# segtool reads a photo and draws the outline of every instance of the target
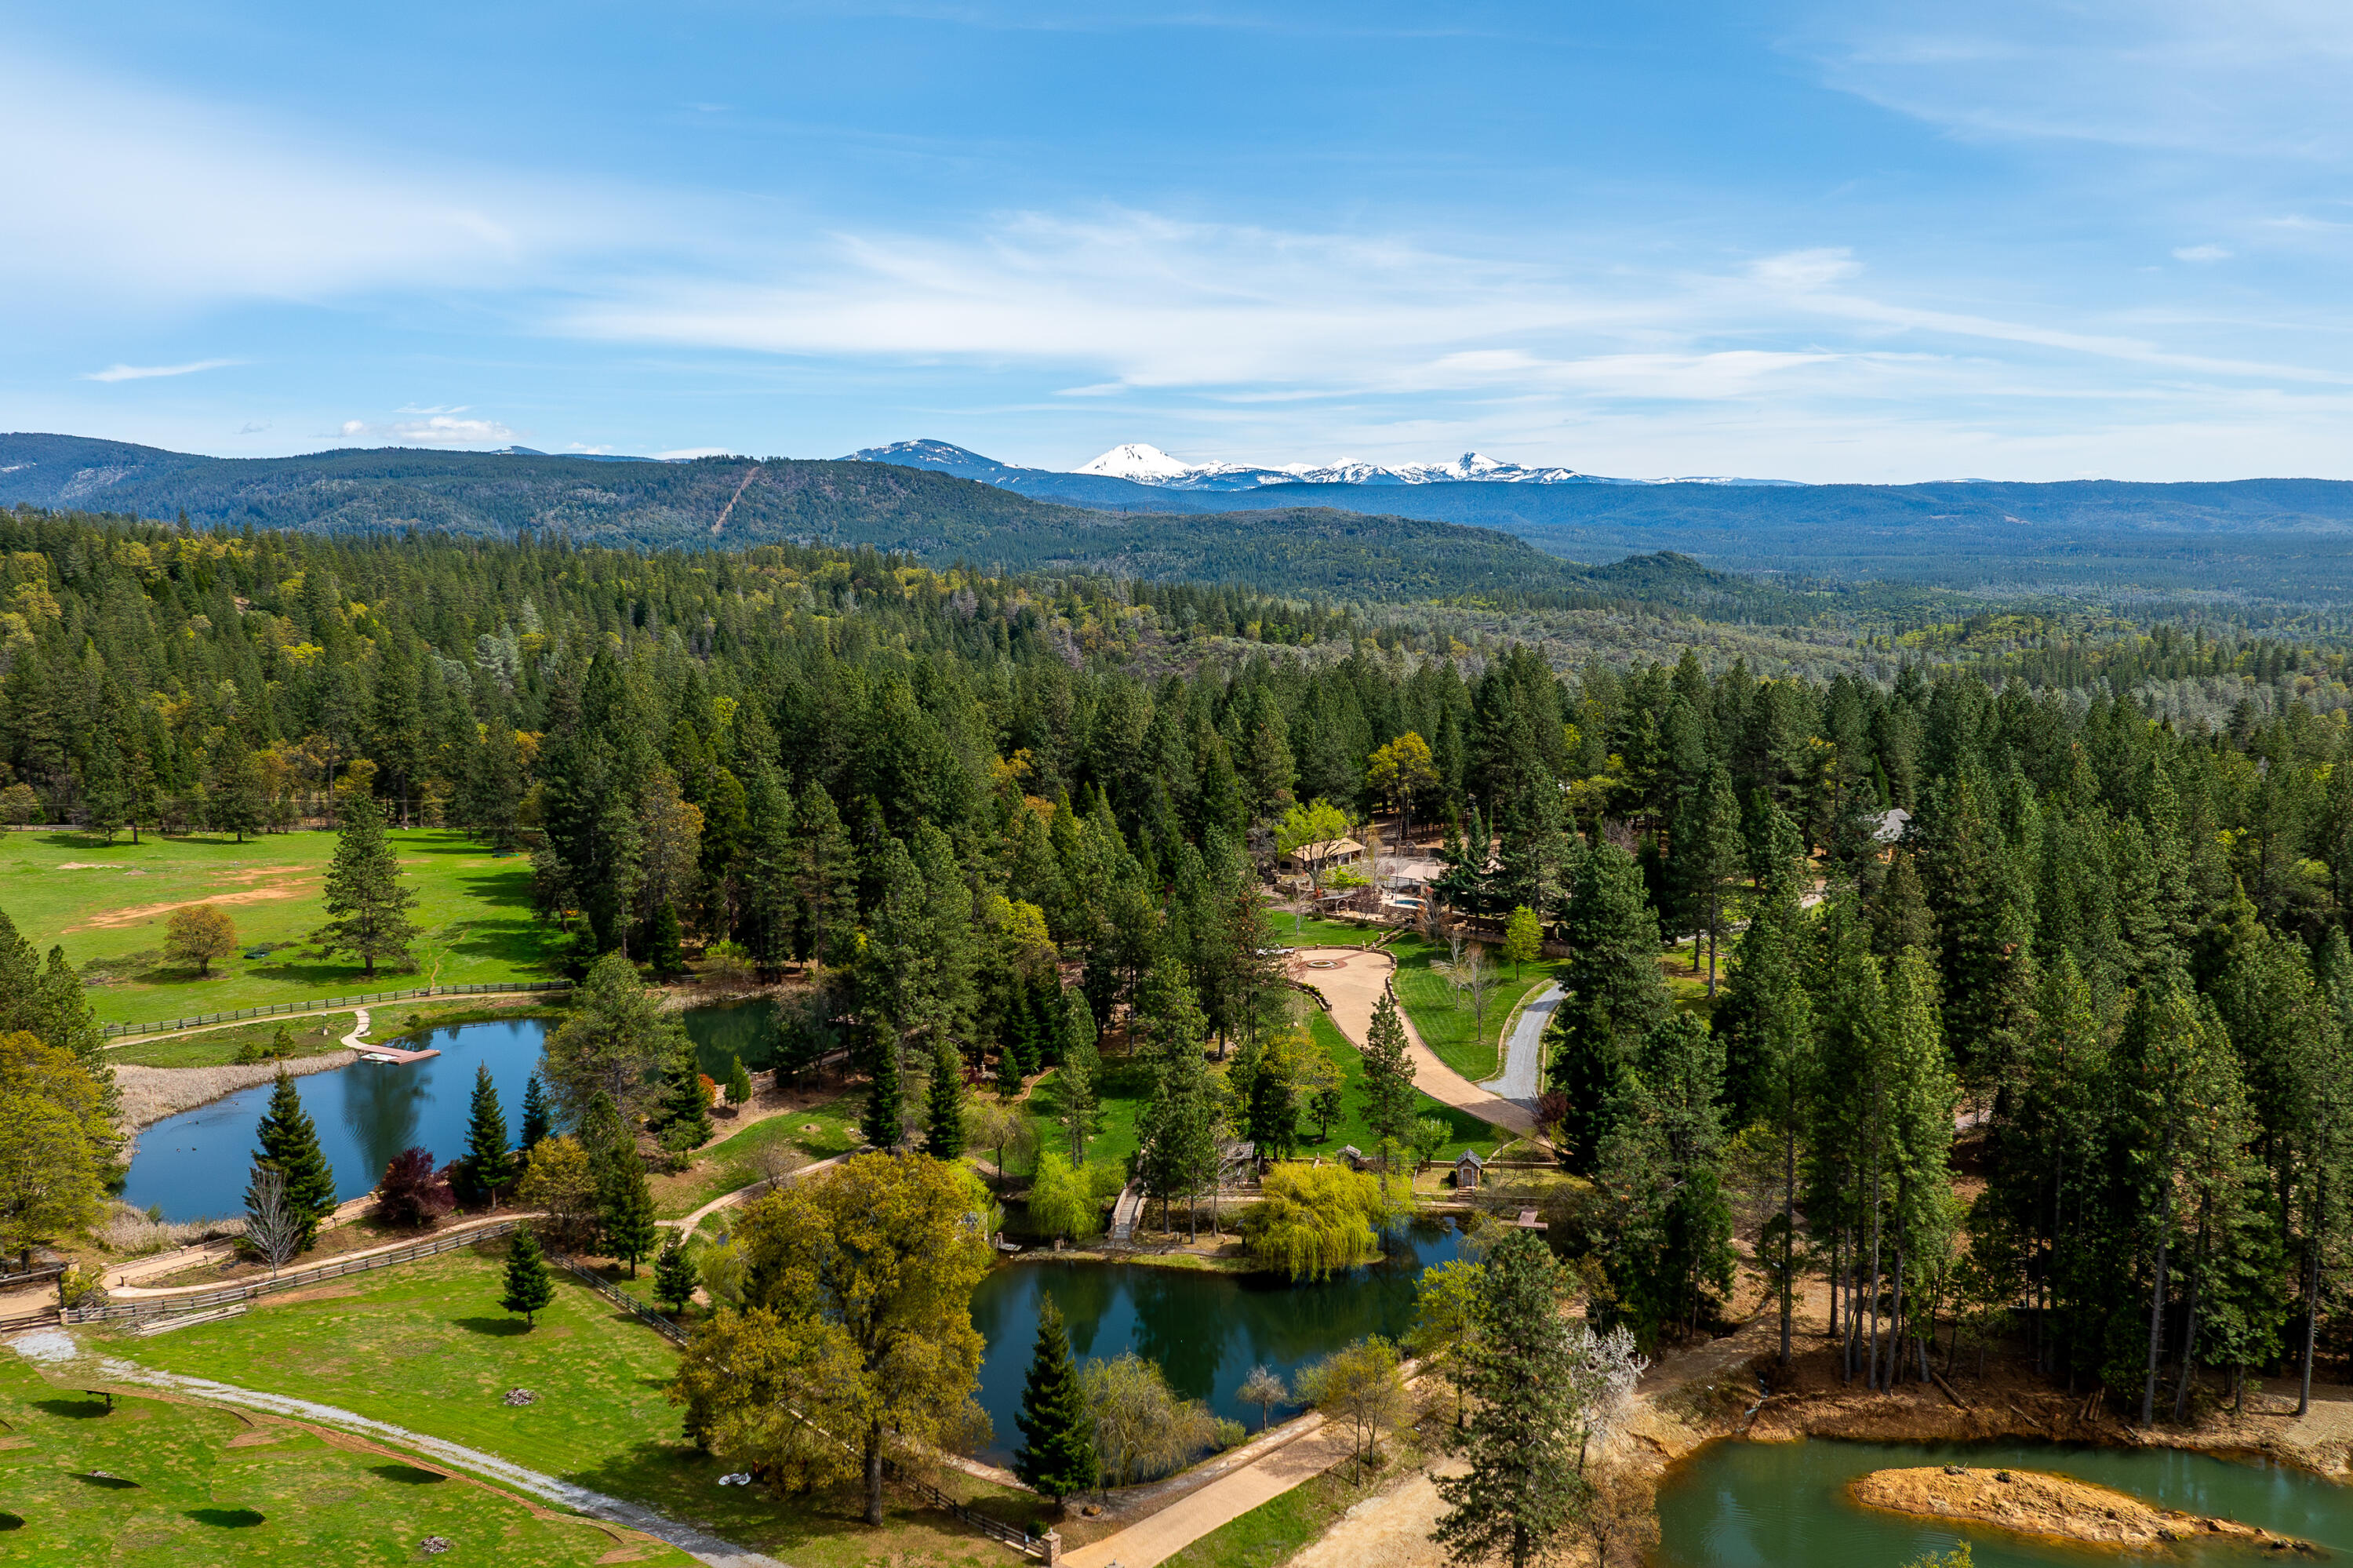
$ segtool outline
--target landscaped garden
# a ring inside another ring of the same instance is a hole
[[[719,1485],[729,1467],[681,1440],[679,1410],[663,1396],[677,1364],[676,1350],[646,1326],[557,1270],[553,1299],[531,1325],[500,1308],[505,1244],[497,1243],[258,1300],[247,1316],[147,1339],[110,1339],[105,1351],[148,1366],[315,1401],[483,1451],[584,1487],[649,1505],[672,1518],[788,1559],[797,1568],[854,1568],[881,1559],[997,1568],[1004,1550],[894,1490],[881,1531],[860,1521],[856,1502],[821,1494],[780,1501],[763,1487]],[[1040,1508],[1037,1499],[950,1472],[940,1483],[971,1504],[1026,1523]],[[507,1404],[512,1389],[529,1390],[530,1404]]]
[[[657,1542],[624,1535],[471,1478],[407,1463],[379,1447],[296,1424],[185,1403],[121,1393],[112,1401],[45,1380],[32,1363],[0,1351],[0,1561],[175,1565],[231,1561],[261,1568],[415,1562],[428,1554],[427,1542],[447,1542],[450,1561],[536,1568],[627,1561],[653,1568],[691,1564],[688,1555]]]
[[[1393,983],[1399,1001],[1426,1045],[1446,1065],[1475,1084],[1495,1077],[1501,1069],[1501,1040],[1504,1024],[1520,1002],[1556,978],[1551,963],[1529,963],[1517,972],[1490,951],[1486,962],[1493,966],[1494,982],[1487,994],[1483,1023],[1467,991],[1451,985],[1435,967],[1451,959],[1448,947],[1410,933],[1388,946],[1397,964]]]
[[[0,834],[0,904],[38,951],[61,944],[69,960],[84,969],[100,1021],[142,1022],[264,1005],[426,986],[545,979],[547,929],[533,920],[528,860],[499,855],[455,830],[413,830],[387,834],[417,903],[408,915],[426,935],[413,948],[414,969],[369,977],[349,958],[314,959],[301,944],[328,919],[320,903],[324,874],[338,840],[333,832],[301,832],[252,837],[240,844],[226,833],[114,841],[72,832]],[[173,908],[204,902],[223,910],[235,925],[236,949],[202,974],[168,955],[166,920]]]

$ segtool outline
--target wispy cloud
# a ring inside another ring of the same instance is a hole
[[[2176,260],[2192,263],[2211,263],[2230,259],[2234,253],[2221,245],[2209,243],[2174,249],[2171,253]]]
[[[103,370],[84,375],[81,379],[103,383],[112,383],[150,378],[177,376],[239,365],[244,361],[228,358],[215,358],[168,366],[141,366],[119,363]]]
[[[513,444],[519,440],[515,431],[503,422],[491,419],[458,418],[465,410],[461,405],[420,419],[397,419],[381,424],[352,418],[342,423],[338,434],[347,440],[386,441],[397,445],[448,446],[457,447]]]

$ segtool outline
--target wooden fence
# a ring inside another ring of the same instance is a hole
[[[389,1251],[367,1255],[200,1293],[69,1308],[59,1315],[61,1321],[72,1324],[134,1320],[257,1298],[278,1291],[440,1255],[512,1234],[523,1221],[512,1219],[475,1226]]]
[[[597,1275],[588,1266],[566,1254],[554,1255],[560,1265],[601,1296],[623,1308],[673,1343],[684,1347],[690,1336],[678,1324],[638,1301]]]
[[[1018,1527],[1005,1523],[962,1504],[939,1489],[886,1461],[885,1473],[891,1482],[916,1495],[919,1499],[993,1539],[1035,1558],[1053,1562],[1057,1553],[1048,1544],[1050,1537],[1032,1537]]]
[[[568,980],[440,985],[297,1002],[278,1003],[143,1024],[104,1024],[103,1034],[111,1037],[168,1032],[248,1019],[345,1009],[415,999],[453,995],[531,993],[568,991],[573,983]]]

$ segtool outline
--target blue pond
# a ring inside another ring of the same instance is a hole
[[[1139,1266],[1042,1260],[997,1267],[976,1289],[972,1318],[987,1346],[976,1398],[995,1427],[988,1458],[1007,1463],[1020,1439],[1016,1419],[1035,1340],[1041,1297],[1051,1297],[1066,1319],[1075,1359],[1109,1361],[1130,1350],[1160,1366],[1179,1396],[1206,1401],[1216,1414],[1257,1427],[1260,1414],[1234,1397],[1252,1366],[1266,1363],[1288,1382],[1299,1368],[1368,1334],[1400,1338],[1411,1323],[1416,1283],[1424,1268],[1457,1256],[1461,1237],[1451,1221],[1422,1221],[1389,1239],[1385,1261],[1319,1285],[1293,1287],[1273,1277],[1229,1275]],[[1277,1407],[1276,1420],[1296,1413]]]
[[[392,1157],[412,1145],[429,1149],[440,1163],[462,1154],[476,1066],[488,1065],[512,1132],[519,1131],[525,1082],[538,1063],[550,1021],[536,1018],[461,1024],[402,1038],[399,1044],[438,1048],[440,1057],[405,1065],[361,1064],[294,1080],[334,1173],[339,1201],[369,1192]],[[240,1212],[259,1122],[272,1090],[266,1083],[154,1124],[141,1132],[122,1197],[138,1207],[159,1206],[166,1219],[185,1221]],[[738,1054],[755,1070],[771,1060],[774,1008],[760,1003],[692,1010],[681,1016],[705,1071],[721,1077],[730,1054]]]

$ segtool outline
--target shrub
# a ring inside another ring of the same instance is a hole
[[[445,1174],[436,1170],[431,1151],[414,1146],[396,1156],[388,1164],[377,1188],[377,1213],[388,1224],[407,1228],[420,1228],[431,1224],[437,1217],[454,1207],[455,1200]]]
[[[196,969],[199,975],[208,975],[212,960],[227,957],[237,949],[237,939],[233,921],[227,912],[216,906],[206,904],[183,906],[171,912],[166,924],[166,950],[173,960]]]
[[[1244,1215],[1241,1225],[1249,1255],[1261,1267],[1285,1272],[1294,1281],[1324,1279],[1332,1274],[1377,1258],[1381,1255],[1377,1228],[1391,1222],[1392,1208],[1373,1178],[1338,1165],[1311,1166],[1290,1163],[1275,1166],[1262,1180],[1262,1200]]]

